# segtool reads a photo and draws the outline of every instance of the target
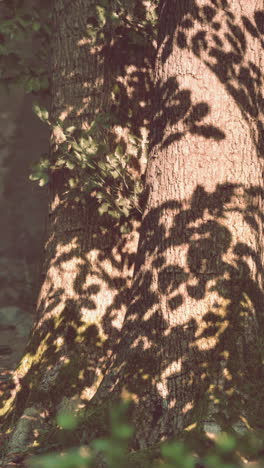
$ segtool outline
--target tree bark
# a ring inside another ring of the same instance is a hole
[[[216,422],[224,429],[235,427],[241,418],[248,426],[261,427],[263,415],[261,409],[263,366],[263,171],[263,1],[224,1],[161,0],[160,5],[154,117],[151,126],[151,149],[146,178],[146,202],[136,260],[131,299],[122,330],[122,340],[108,374],[96,394],[94,403],[119,395],[131,397],[134,402],[132,420],[136,427],[135,445],[144,448],[193,427],[201,428],[207,419]]]
[[[38,300],[36,321],[25,353],[15,374],[15,389],[2,410],[4,427],[14,431],[9,444],[9,454],[24,451],[36,437],[36,429],[41,434],[46,422],[52,420],[57,411],[69,406],[73,409],[86,402],[93,396],[104,373],[114,345],[118,342],[122,323],[128,300],[128,294],[138,237],[139,215],[130,220],[134,230],[128,234],[121,234],[119,225],[108,216],[99,217],[97,200],[89,195],[85,204],[72,200],[66,188],[65,179],[68,175],[63,171],[57,171],[53,175],[50,187],[50,202],[48,231],[43,272],[43,281]],[[98,46],[87,36],[87,25],[95,14],[96,1],[78,0],[69,2],[55,0],[53,10],[52,97],[51,119],[55,122],[59,119],[81,129],[87,128],[100,112],[110,112],[112,104],[111,91],[117,81],[122,87],[127,109],[122,109],[124,114],[130,107],[132,131],[139,137],[147,125],[147,106],[142,110],[135,104],[140,100],[142,105],[147,99],[146,83],[150,84],[148,70],[149,50],[130,47],[130,53],[118,52],[118,45],[114,41]],[[102,137],[122,142],[130,151],[125,120]],[[55,152],[61,140],[61,134],[57,126],[51,136],[51,152]],[[135,171],[135,177],[140,177],[140,168]]]

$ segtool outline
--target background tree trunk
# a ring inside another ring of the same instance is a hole
[[[254,427],[261,427],[261,410],[263,363],[263,142],[263,2],[165,0],[160,2],[160,7],[154,118],[152,124],[151,149],[146,178],[146,206],[142,223],[130,304],[122,330],[122,340],[114,362],[96,395],[94,402],[110,398],[109,394],[130,395],[135,404],[132,420],[136,426],[136,440],[140,447],[150,446],[187,428],[201,426],[208,417],[225,429],[232,427],[241,419]]]
[[[43,271],[43,281],[38,300],[37,317],[27,348],[15,375],[16,388],[2,410],[5,429],[14,429],[9,445],[9,454],[22,451],[35,439],[36,430],[41,434],[46,422],[53,418],[57,411],[69,406],[73,408],[88,401],[93,395],[101,379],[112,352],[113,344],[117,344],[128,298],[128,294],[138,237],[139,216],[131,220],[135,229],[130,234],[120,234],[120,226],[109,216],[99,216],[97,200],[90,196],[85,204],[71,199],[67,191],[65,181],[67,174],[65,170],[54,172],[50,186],[50,202],[48,232]],[[51,119],[55,122],[59,119],[81,129],[88,128],[99,112],[110,112],[112,104],[111,91],[116,82],[122,85],[127,108],[122,110],[124,114],[129,111],[134,115],[130,119],[133,133],[140,137],[142,129],[147,126],[147,106],[142,110],[136,104],[137,100],[146,102],[146,85],[149,81],[148,67],[150,50],[133,47],[130,53],[118,52],[118,44],[96,46],[87,34],[87,26],[96,14],[96,2],[80,0],[69,2],[55,0],[53,15],[52,98]],[[111,131],[111,140],[121,140],[129,148],[125,118],[122,126]],[[61,139],[60,129],[56,127],[51,137],[52,152],[56,151]],[[139,168],[135,173],[135,177],[140,177]],[[29,423],[25,425],[25,418]]]

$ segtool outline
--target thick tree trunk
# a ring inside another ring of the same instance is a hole
[[[233,426],[241,418],[257,428],[263,416],[261,409],[263,366],[263,192],[263,1],[222,1],[162,0],[160,4],[158,51],[156,62],[155,114],[152,124],[152,147],[147,167],[146,186],[146,206],[142,223],[130,304],[122,330],[122,340],[114,362],[94,399],[95,403],[112,395],[130,395],[135,403],[133,417],[138,445],[144,447],[181,432],[193,423],[197,428],[208,416],[225,429]]]
[[[134,229],[130,234],[121,234],[118,224],[108,216],[99,217],[97,202],[91,195],[85,204],[71,200],[65,186],[65,172],[59,171],[52,176],[48,232],[43,271],[43,282],[39,296],[37,310],[37,319],[24,356],[16,373],[16,387],[11,397],[5,404],[3,411],[5,428],[14,430],[9,446],[9,453],[19,452],[27,447],[36,437],[36,428],[41,436],[41,429],[62,406],[76,407],[92,397],[101,380],[113,347],[118,341],[128,298],[128,293],[138,238],[136,217],[133,221]],[[80,0],[69,2],[55,0],[54,5],[54,25],[52,68],[52,121],[61,120],[80,129],[87,128],[99,112],[111,112],[111,91],[116,81],[122,85],[127,103],[134,115],[130,121],[135,132],[139,135],[147,121],[147,113],[136,107],[136,100],[143,102],[146,98],[147,60],[145,55],[147,51],[133,48],[133,53],[114,55],[114,44],[108,47],[96,46],[87,36],[87,25],[95,13],[96,2]],[[125,125],[113,130],[110,138],[122,139],[127,146]],[[61,135],[57,128],[52,135],[52,150],[54,151],[60,142]]]

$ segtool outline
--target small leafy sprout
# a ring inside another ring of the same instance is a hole
[[[75,126],[65,126],[64,122],[57,121],[54,126],[50,123],[48,110],[34,103],[34,111],[39,118],[50,126],[55,139],[53,154],[50,159],[46,155],[33,167],[30,179],[38,182],[41,187],[48,183],[53,172],[64,169],[68,170],[67,184],[69,195],[76,199],[84,201],[89,194],[98,201],[98,212],[101,216],[106,214],[117,220],[124,219],[122,233],[129,232],[129,226],[125,221],[133,211],[142,212],[138,201],[143,189],[142,181],[131,170],[131,161],[135,158],[139,159],[146,154],[141,139],[131,134],[128,139],[133,149],[132,154],[128,153],[125,144],[118,143],[114,148],[110,148],[107,140],[104,136],[105,130],[111,126],[111,116],[106,113],[98,114],[87,130],[78,131]]]

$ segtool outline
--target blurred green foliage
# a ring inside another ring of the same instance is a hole
[[[49,90],[49,48],[51,32],[51,15],[49,7],[50,1],[45,2],[38,0],[33,0],[30,2],[23,0],[2,0],[0,6],[0,85],[4,90],[8,90],[13,86],[19,86],[23,88],[26,93],[35,93],[40,94]]]
[[[211,439],[207,449],[201,448],[197,451],[197,443],[199,436],[193,431],[192,438],[185,441],[173,440],[162,443],[159,448],[155,447],[140,451],[129,451],[130,444],[134,433],[133,427],[127,421],[128,403],[123,403],[113,408],[110,415],[109,437],[92,441],[89,445],[83,445],[79,447],[67,449],[45,455],[33,456],[30,461],[30,468],[86,468],[95,467],[100,463],[109,468],[151,467],[158,468],[240,468],[251,460],[257,460],[253,468],[264,467],[264,444],[263,435],[250,432],[242,435],[237,433],[220,433],[215,439]],[[75,430],[78,424],[78,419],[72,414],[61,412],[57,418],[57,425],[70,432]],[[201,437],[198,444],[203,444]]]

